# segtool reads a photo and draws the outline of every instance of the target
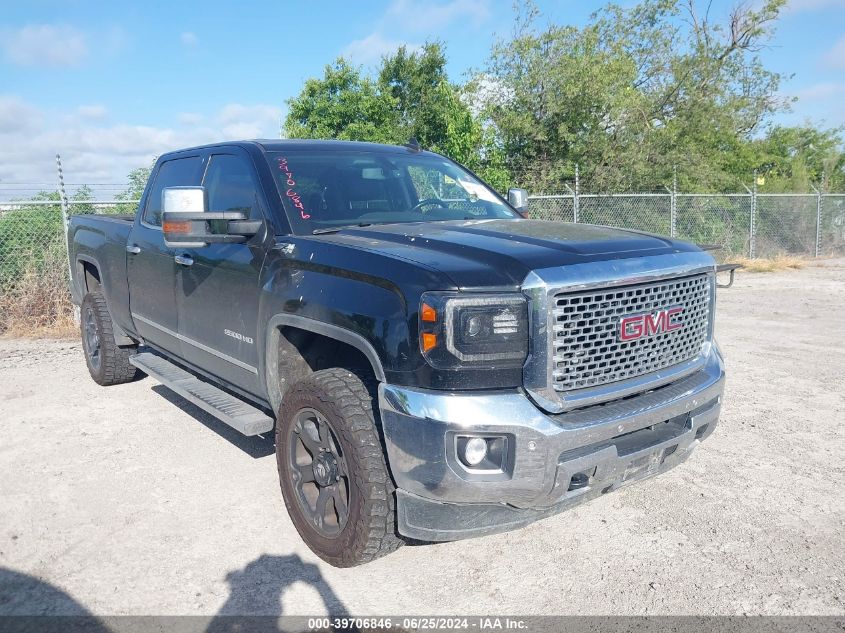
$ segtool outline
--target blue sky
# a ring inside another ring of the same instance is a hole
[[[451,77],[456,80],[483,63],[494,39],[510,33],[513,13],[511,0],[419,0],[288,2],[193,2],[88,2],[81,0],[4,0],[0,20],[0,182],[53,182],[53,154],[61,151],[72,182],[122,182],[127,172],[162,152],[185,145],[232,138],[277,136],[285,100],[298,93],[305,78],[321,74],[323,66],[342,54],[368,67],[401,44],[418,45],[432,38],[446,42]],[[794,76],[783,85],[783,93],[800,97],[793,113],[780,117],[783,123],[820,122],[835,126],[845,122],[845,0],[791,0],[770,47],[761,53],[770,68]],[[604,3],[581,0],[541,0],[537,3],[547,20],[578,25]],[[712,14],[724,16],[733,2],[714,0]]]

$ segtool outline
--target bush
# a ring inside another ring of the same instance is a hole
[[[9,287],[27,271],[37,270],[46,266],[47,261],[54,262],[58,254],[65,256],[65,249],[60,206],[32,207],[9,211],[0,216],[0,291]]]
[[[76,330],[73,319],[73,307],[70,300],[67,277],[67,259],[62,249],[48,249],[38,258],[28,258],[21,265],[19,275],[14,282],[0,287],[0,335],[17,336],[37,336],[41,335],[62,336],[74,334]]]

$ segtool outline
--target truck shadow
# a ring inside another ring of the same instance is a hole
[[[256,436],[245,436],[197,406],[183,398],[163,385],[157,384],[151,388],[157,394],[192,417],[212,431],[238,448],[251,457],[257,459],[267,457],[275,453],[273,433]]]
[[[84,606],[62,590],[32,576],[4,567],[0,567],[0,616],[20,615],[31,616],[47,616],[54,615],[95,617]]]

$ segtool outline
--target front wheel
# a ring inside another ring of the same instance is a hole
[[[337,567],[349,567],[369,562],[398,548],[403,543],[395,533],[394,488],[386,466],[376,426],[371,394],[358,376],[347,370],[334,368],[316,372],[292,386],[283,399],[276,427],[276,453],[282,493],[291,519],[306,544],[322,559]]]

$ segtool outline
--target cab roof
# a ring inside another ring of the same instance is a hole
[[[171,153],[209,149],[219,147],[227,147],[238,146],[246,148],[251,147],[266,152],[299,150],[320,151],[361,151],[385,153],[408,153],[425,151],[415,149],[408,146],[392,145],[369,142],[337,140],[293,139],[255,139],[251,140],[237,140],[204,145],[176,150]]]

